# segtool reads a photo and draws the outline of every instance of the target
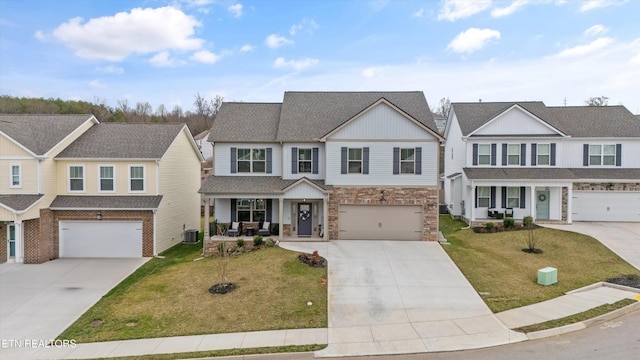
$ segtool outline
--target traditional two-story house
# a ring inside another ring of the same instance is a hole
[[[477,103],[453,103],[446,128],[445,165],[445,199],[451,214],[472,223],[512,215],[516,220],[530,215],[537,221],[551,221],[569,223],[573,221],[640,221],[640,121],[623,106],[589,107],[548,107],[541,102],[508,102],[492,103],[481,102]]]
[[[204,197],[215,201],[215,218],[220,222],[243,222],[245,230],[264,221],[278,224],[280,238],[359,239],[437,240],[438,222],[438,150],[444,139],[438,132],[423,92],[286,92],[282,103],[258,103],[224,102],[218,114],[209,138],[214,146],[214,174],[206,179],[200,191]]]
[[[187,127],[183,124],[126,124],[100,123],[91,115],[0,115],[0,167],[4,176],[0,176],[0,239],[5,240],[7,245],[0,246],[0,262],[9,261],[39,263],[60,257],[133,257],[152,256],[183,240],[185,228],[199,228],[199,205],[200,164],[203,159]]]

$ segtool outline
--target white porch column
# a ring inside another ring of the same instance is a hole
[[[324,198],[323,196],[323,225],[322,223],[323,229],[323,239],[324,241],[328,241],[328,235],[329,231],[328,226],[328,218],[329,214],[328,207],[328,199],[326,195]]]
[[[475,220],[475,213],[476,193],[476,187],[474,183],[472,181],[471,186],[471,195],[472,195],[470,199],[471,203],[469,204],[468,205],[471,210],[470,222],[473,223]],[[467,206],[467,204],[464,205]]]
[[[530,216],[532,217],[535,222],[536,218],[536,188],[535,186],[531,186],[530,188],[531,190],[530,199],[531,208],[530,206],[531,212]]]
[[[15,262],[24,263],[24,237],[23,222],[20,220],[14,220],[15,244]],[[8,246],[5,243],[4,246]]]
[[[568,191],[567,192],[567,222],[568,224],[572,224],[572,184],[569,184],[571,185],[567,186]]]
[[[278,208],[279,214],[279,221],[278,225],[279,229],[279,241],[282,241],[284,236],[283,231],[284,211],[284,199],[283,197],[279,197],[279,210]]]
[[[210,199],[208,198],[204,198],[204,227],[203,242],[206,238],[207,240],[210,236],[210,226],[209,222],[210,216]]]

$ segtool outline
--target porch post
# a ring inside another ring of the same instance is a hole
[[[470,201],[472,203],[468,204],[470,205],[471,212],[470,221],[472,224],[475,220],[475,207],[476,191],[476,187],[474,183],[472,181],[471,186],[471,196],[472,194]]]
[[[537,207],[536,200],[536,190],[535,186],[531,186],[530,202],[531,206],[531,211],[530,215],[533,219],[535,222],[536,218],[536,205]]]
[[[284,199],[282,196],[278,198],[279,204],[279,210],[278,208],[279,214],[279,220],[278,224],[279,230],[279,241],[283,241],[283,235],[284,237],[283,231],[284,211]]]
[[[567,192],[567,222],[568,224],[572,224],[572,183],[567,186],[568,191]]]
[[[24,258],[24,239],[23,222],[20,220],[14,219],[15,252],[15,262],[23,263],[25,259]],[[6,242],[3,246],[7,246]]]
[[[210,236],[210,226],[209,222],[210,214],[210,208],[209,203],[210,205],[210,199],[205,197],[203,200],[204,200],[204,232],[203,241],[209,238]]]
[[[327,196],[325,195],[323,198],[323,225],[322,223],[323,229],[323,241],[328,241],[329,228],[328,227],[328,216],[329,216]]]

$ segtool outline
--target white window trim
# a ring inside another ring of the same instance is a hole
[[[98,182],[97,186],[98,192],[103,193],[115,193],[116,191],[116,166],[113,164],[98,164],[97,167],[97,174]],[[102,190],[101,185],[101,167],[111,167],[113,170],[113,190]]]
[[[308,174],[312,174],[313,172],[313,149],[311,148],[298,148],[298,152],[297,157],[298,155],[297,161],[298,167],[297,172],[299,173]],[[302,150],[308,150],[310,153],[310,160],[300,160],[300,154]],[[310,165],[309,171],[300,171],[300,163],[302,162],[308,162]]]
[[[537,143],[536,148],[536,166],[551,166],[551,144],[549,143]],[[546,155],[542,155],[548,157],[548,163],[546,164],[540,164],[540,157],[541,155],[539,151],[541,145],[545,145],[548,146],[548,152]]]
[[[485,207],[490,208],[491,206],[491,187],[489,186],[479,186],[477,189],[476,193],[477,203],[478,204],[477,208],[483,208]],[[488,190],[488,192],[486,196],[481,196],[480,191],[481,187]],[[480,203],[480,199],[487,199],[487,205],[483,207]]]
[[[363,159],[364,153],[363,147],[352,147],[354,148],[349,147],[348,149],[347,147],[347,175],[352,174],[362,174],[363,172],[364,163]],[[352,160],[350,159],[350,155],[351,151],[349,150],[360,150],[360,160]],[[359,162],[360,164],[360,171],[358,172],[352,172],[350,171],[351,167],[349,166],[351,162]]]
[[[617,149],[615,144],[589,144],[589,166],[604,167],[615,167],[616,165]],[[600,155],[599,153],[600,160],[600,164],[592,164],[591,162],[591,158],[592,156],[596,156],[596,154],[592,155],[591,152],[591,148],[592,146],[596,146],[600,147]],[[604,160],[605,156],[604,152],[604,146],[609,146],[613,147],[614,151],[613,154],[611,154],[605,155],[609,157],[613,156],[613,164],[604,164]]]
[[[85,193],[87,185],[86,180],[86,168],[84,164],[68,164],[67,169],[67,189],[69,193]],[[81,167],[82,169],[82,179],[83,189],[81,190],[71,190],[71,178],[70,169],[73,167]]]
[[[491,165],[491,160],[492,162],[491,155],[491,144],[478,144],[478,152],[476,161],[477,161],[478,166],[487,166]],[[486,156],[486,154],[481,154],[480,152],[480,148],[482,147],[488,147],[489,151],[488,153],[489,159],[488,163],[485,164],[480,162],[480,156]]]
[[[131,193],[142,193],[146,192],[146,169],[145,165],[141,164],[131,164],[129,165],[128,166],[128,192]],[[131,187],[131,168],[134,167],[142,167],[143,175],[142,179],[143,189],[141,190],[132,190]]]
[[[22,164],[20,163],[10,163],[9,166],[9,188],[22,188],[23,186],[22,168]],[[14,167],[17,166],[18,168],[18,182],[20,182],[16,185],[13,184],[13,167]]]
[[[258,198],[258,199],[254,198],[245,198],[241,199],[236,199],[236,221],[240,221],[239,218],[239,211],[248,211],[250,220],[247,222],[259,222],[254,220],[254,212],[264,211],[264,217],[266,222],[267,214],[267,207],[266,203],[267,199]],[[243,200],[249,200],[249,209],[240,209],[239,204]],[[264,204],[264,209],[260,209],[256,207],[259,199]]]
[[[416,170],[416,161],[415,156],[416,158],[416,152],[415,148],[400,148],[399,151],[400,151],[399,158],[399,171],[400,175],[414,175]],[[403,160],[402,157],[402,151],[405,150],[412,150],[413,152],[413,160]],[[413,171],[411,172],[403,172],[403,166],[402,168],[403,163],[413,163]]]
[[[521,148],[521,144],[511,144],[507,144],[507,166],[520,166],[521,164],[522,155]],[[514,154],[510,153],[509,149],[513,146],[515,147],[517,145],[518,151],[517,153],[518,159],[517,163],[515,163],[511,164],[509,160],[510,156],[514,156],[517,154]]]
[[[236,151],[236,172],[238,173],[251,174],[249,173],[263,174],[267,174],[267,148],[263,148],[243,147],[242,148],[238,147]],[[239,162],[242,161],[248,161],[250,165],[250,172],[241,172]],[[249,160],[239,160],[239,150],[249,150],[250,158]],[[254,159],[254,151],[259,150],[264,151],[264,160],[260,160]],[[264,162],[265,166],[263,171],[254,171],[254,162]]]
[[[519,208],[522,200],[520,197],[521,196],[520,187],[507,187],[506,197],[507,196],[506,202],[507,208]],[[518,203],[517,206],[510,206],[509,201],[509,199],[515,199],[517,198],[518,199]],[[509,190],[512,189],[516,189],[517,193],[517,197],[510,197],[509,194]]]

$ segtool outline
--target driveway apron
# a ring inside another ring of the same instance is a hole
[[[343,241],[324,243],[287,243],[281,245],[289,249],[308,252],[316,250],[329,261],[329,285],[328,290],[329,312],[328,347],[315,353],[320,357],[396,354],[458,350],[499,345],[526,340],[525,335],[510,330],[497,319],[437,242],[378,241]]]
[[[31,344],[41,341],[48,341],[54,339],[111,289],[148,260],[150,258],[104,259],[67,259],[59,259],[36,265],[4,263],[0,265],[0,337],[5,345],[0,351],[0,357],[6,359],[16,354],[20,358],[27,358],[30,350],[35,351],[39,349],[25,346],[25,340]],[[22,345],[22,349],[16,348]]]

